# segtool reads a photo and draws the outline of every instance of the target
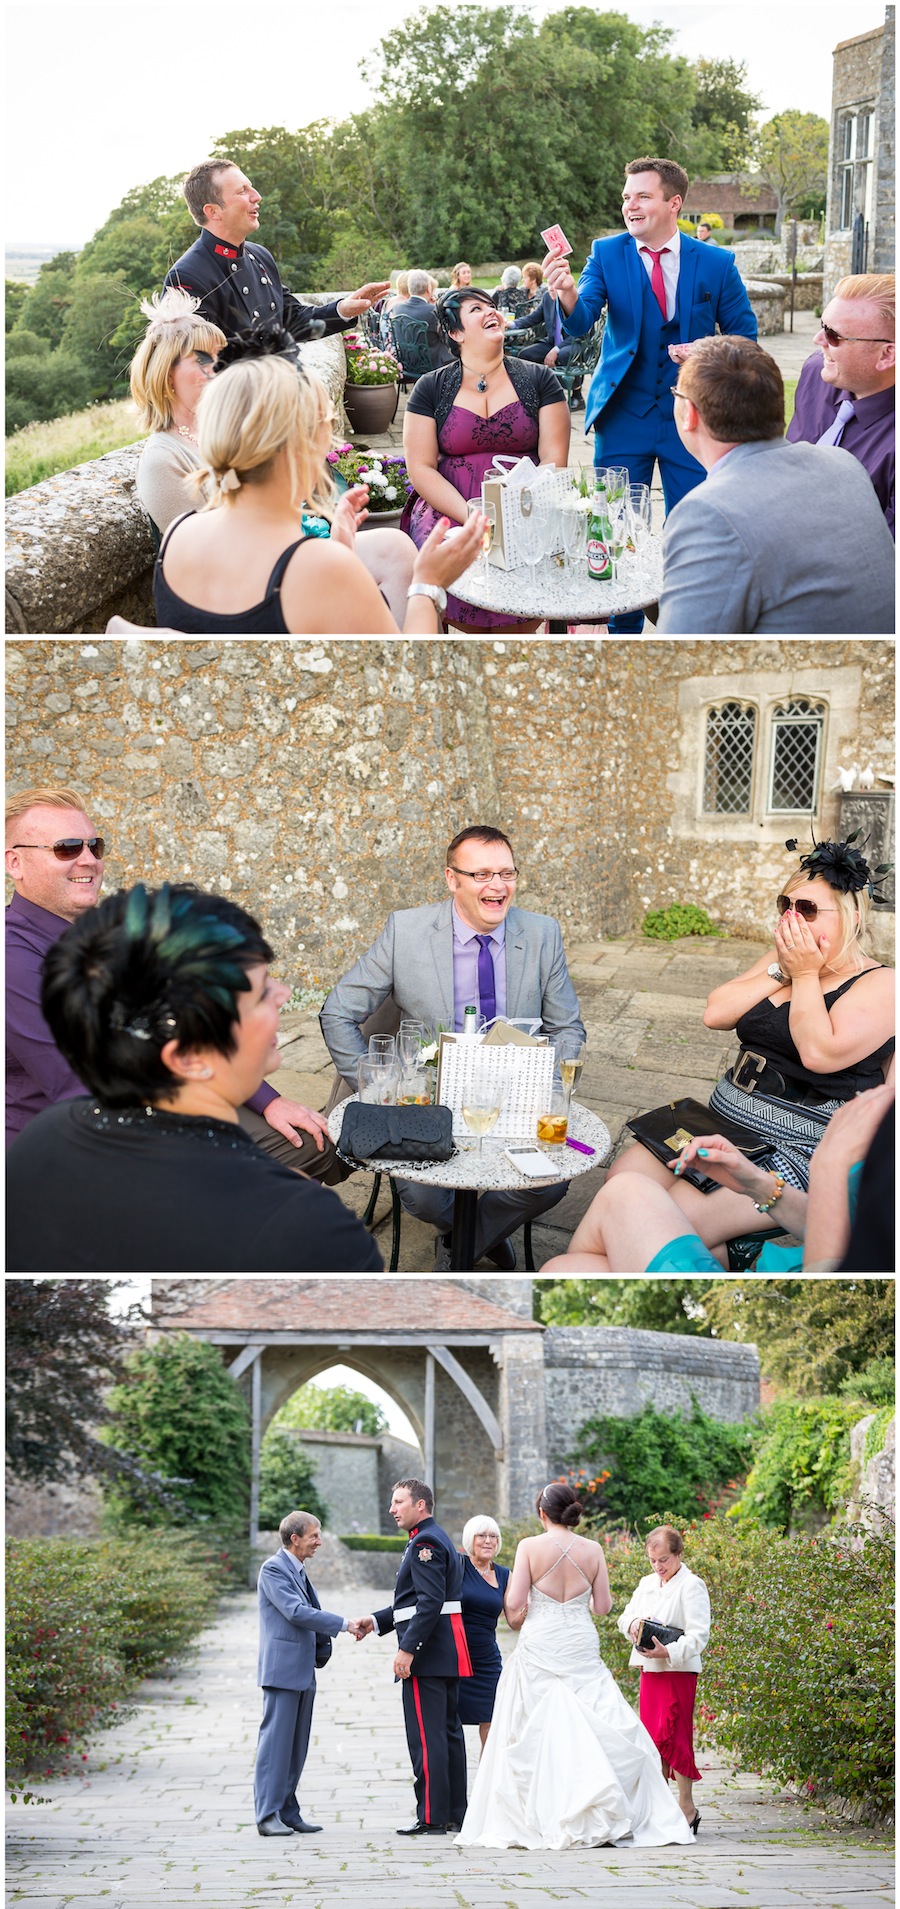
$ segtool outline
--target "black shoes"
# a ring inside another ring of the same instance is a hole
[[[434,1825],[422,1823],[418,1821],[409,1826],[397,1829],[396,1833],[405,1836],[430,1835],[447,1835],[449,1826],[444,1825]]]
[[[490,1263],[502,1271],[513,1271],[516,1266],[516,1258],[515,1251],[509,1238],[505,1238],[497,1243],[484,1255]]]
[[[299,1816],[289,1818],[282,1816],[282,1821],[287,1823],[292,1832],[304,1834],[319,1833],[323,1826],[309,1823]]]
[[[697,1836],[701,1818],[699,1810],[697,1810],[689,1826],[694,1836]]]
[[[278,1812],[274,1812],[258,1823],[257,1827],[259,1835],[268,1837],[273,1836],[289,1836],[293,1833],[291,1827],[283,1820]]]

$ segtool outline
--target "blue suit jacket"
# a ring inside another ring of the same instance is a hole
[[[334,1637],[343,1630],[342,1616],[322,1611],[315,1592],[308,1578],[309,1600],[304,1597],[293,1560],[283,1547],[275,1555],[266,1559],[261,1568],[258,1581],[259,1629],[258,1685],[302,1691],[315,1683],[317,1639]]]
[[[632,235],[624,233],[595,241],[578,284],[578,300],[568,317],[561,311],[564,332],[573,337],[584,335],[607,308],[607,319],[600,362],[591,383],[584,428],[590,428],[627,379],[639,343],[646,272]],[[688,342],[720,332],[757,338],[757,323],[731,251],[708,245],[681,235],[678,299],[679,323],[678,342]],[[673,384],[677,368],[673,365]]]

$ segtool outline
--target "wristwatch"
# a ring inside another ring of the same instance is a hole
[[[407,599],[417,596],[424,596],[430,598],[435,604],[442,619],[447,607],[447,593],[441,586],[419,582],[411,585],[407,592]]]
[[[767,974],[774,979],[783,984],[787,982],[789,977],[784,974],[779,964],[776,962],[769,965],[767,969]]]

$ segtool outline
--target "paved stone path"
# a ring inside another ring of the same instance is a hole
[[[252,1811],[252,1773],[259,1709],[255,1680],[256,1598],[246,1594],[224,1602],[219,1623],[202,1635],[196,1657],[170,1677],[143,1684],[133,1717],[101,1739],[84,1767],[86,1779],[45,1783],[50,1802],[8,1811],[7,1903],[23,1909],[143,1909],[143,1905],[209,1905],[209,1909],[266,1909],[365,1904],[367,1909],[546,1909],[552,1904],[598,1903],[610,1909],[869,1909],[894,1902],[892,1863],[884,1840],[873,1833],[843,1828],[752,1776],[731,1777],[715,1758],[701,1757],[701,1831],[696,1843],[686,1848],[462,1853],[449,1839],[403,1840],[394,1831],[414,1818],[414,1803],[398,1693],[391,1683],[392,1640],[337,1638],[332,1663],[320,1676],[311,1750],[300,1802],[308,1819],[323,1823],[322,1835],[275,1842],[257,1838]],[[384,1602],[384,1593],[335,1594],[333,1608],[354,1613]],[[472,1775],[477,1755],[477,1732],[466,1731]],[[318,1581],[324,1604],[329,1605],[326,1580]]]
[[[567,963],[578,994],[587,1031],[587,1058],[578,1096],[606,1123],[616,1149],[629,1116],[683,1095],[705,1100],[738,1049],[733,1034],[706,1030],[701,1017],[711,988],[747,969],[763,950],[763,945],[725,937],[661,943],[638,937],[567,944]],[[281,1090],[316,1108],[326,1105],[334,1073],[313,1011],[282,1016],[282,1065],[276,1078]],[[562,1202],[532,1229],[536,1268],[566,1248],[574,1229],[605,1177],[600,1169],[577,1178]],[[433,1232],[423,1224],[404,1214],[398,1271],[420,1272],[432,1269]],[[364,1211],[372,1185],[369,1175],[355,1175],[337,1190],[358,1215]],[[383,1182],[376,1223],[378,1241],[386,1257],[390,1251],[390,1196]],[[521,1234],[513,1236],[522,1268]]]

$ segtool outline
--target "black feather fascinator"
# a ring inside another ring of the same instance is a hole
[[[309,320],[301,340],[281,325],[270,323],[232,336],[217,357],[213,372],[218,373],[244,360],[269,356],[278,356],[290,360],[300,372],[303,368],[299,352],[299,343],[323,336],[325,327],[323,320]]]
[[[892,871],[893,863],[881,864],[871,870],[860,849],[856,847],[862,831],[857,829],[843,841],[815,842],[811,853],[800,857],[800,867],[807,872],[810,879],[823,878],[836,892],[857,893],[865,889],[874,903],[884,903],[885,897],[875,889],[875,881]],[[792,853],[799,849],[798,841],[793,838],[786,841],[785,846]]]

